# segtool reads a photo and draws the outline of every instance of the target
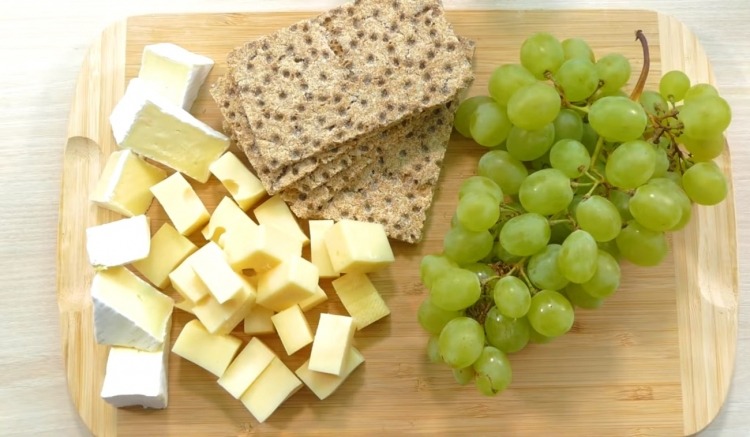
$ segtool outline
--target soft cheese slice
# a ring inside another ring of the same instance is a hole
[[[274,314],[273,310],[264,307],[260,305],[256,305],[251,308],[249,313],[244,320],[244,333],[252,335],[263,335],[275,333],[275,328],[271,319]]]
[[[379,293],[367,276],[361,273],[349,273],[331,282],[340,300],[349,314],[353,317],[357,330],[361,329],[390,314],[390,311]]]
[[[304,314],[297,304],[272,316],[271,319],[275,327],[281,341],[288,355],[291,355],[313,342],[313,334],[309,324]]]
[[[340,375],[335,375],[314,371],[309,369],[309,360],[304,363],[295,373],[316,396],[321,400],[325,399],[335,392],[357,367],[365,361],[363,356],[355,347],[350,347],[348,351],[344,366]]]
[[[117,267],[98,272],[93,279],[91,289],[93,305],[95,335],[97,343],[119,346],[124,346],[153,351],[159,349],[167,338],[174,301],[151,286],[124,267]]]
[[[279,358],[274,358],[268,366],[254,382],[250,386],[240,399],[243,404],[258,421],[262,423],[275,412],[279,406],[301,388],[302,383],[291,370],[289,370]]]
[[[383,225],[378,223],[372,223],[345,219],[336,223],[326,232],[324,240],[334,270],[343,273],[365,273],[379,270],[394,262],[394,256]]]
[[[151,238],[151,242],[149,255],[145,259],[134,262],[132,266],[153,284],[162,289],[169,285],[169,274],[190,255],[199,248],[188,239],[182,235],[169,223],[165,223]]]
[[[230,229],[239,228],[257,228],[258,225],[229,197],[224,197],[219,203],[210,218],[208,225],[202,229],[202,234],[205,239],[218,243],[220,247],[224,247],[224,237]]]
[[[104,380],[100,394],[105,401],[116,407],[141,406],[148,408],[161,409],[166,408],[168,404],[168,346],[169,342],[168,337],[163,345],[155,351],[144,351],[132,348],[114,346],[110,348],[107,361]],[[170,326],[166,329],[169,333]]]
[[[272,362],[276,356],[273,351],[257,338],[252,338],[247,345],[237,356],[218,381],[218,384],[226,390],[234,397],[239,399],[242,395]]]
[[[283,261],[279,265],[268,271],[258,275],[258,296],[257,303],[275,311],[282,311],[316,294],[316,290],[318,286],[318,277],[317,268],[310,262],[300,257],[294,257]]]
[[[215,334],[228,334],[249,314],[255,303],[256,297],[256,292],[255,287],[245,280],[240,277],[243,287],[240,293],[223,303],[219,303],[214,296],[209,296],[193,306],[192,311],[204,325],[208,332]]]
[[[253,210],[259,224],[264,224],[277,227],[294,238],[298,239],[305,245],[309,244],[309,239],[305,234],[288,206],[279,195],[274,195]]]
[[[213,60],[207,57],[196,54],[172,43],[159,43],[146,46],[143,51],[140,71],[138,77],[142,80],[149,91],[160,95],[172,103],[181,107],[187,111],[191,108],[198,94],[200,88],[206,79],[214,64]]]
[[[174,169],[204,184],[210,176],[209,166],[226,151],[230,143],[227,137],[194,117],[182,108],[167,101],[155,94],[150,94],[140,79],[133,79],[129,84],[124,96],[117,104],[110,116],[110,122],[116,143],[123,149],[130,149],[137,153]]]
[[[311,262],[318,267],[320,277],[325,278],[339,277],[339,272],[333,268],[326,244],[324,239],[327,232],[334,224],[334,220],[312,220],[308,221],[310,237],[310,244]]]
[[[110,156],[91,196],[91,201],[100,206],[128,217],[145,214],[153,199],[153,195],[149,188],[167,177],[164,170],[153,165],[140,158],[130,150],[121,150],[113,152]]]
[[[345,366],[345,361],[348,354],[355,331],[355,327],[352,317],[323,313],[321,313],[314,339],[308,366],[309,370],[337,375],[341,375]]]
[[[232,361],[242,345],[242,341],[238,338],[228,335],[210,334],[199,320],[190,320],[182,329],[172,348],[172,352],[205,369],[218,377],[222,375]]]
[[[302,250],[303,246],[301,241],[291,236],[279,228],[265,224],[261,224],[257,227],[243,226],[235,226],[228,231],[223,239],[225,253],[230,264],[235,270],[253,269],[257,272],[264,272],[278,265],[284,260],[302,256]]]
[[[202,226],[209,220],[210,216],[206,208],[192,187],[180,173],[175,173],[151,188],[151,190],[178,231],[183,235],[189,235]]]
[[[298,303],[300,307],[305,312],[328,300],[328,296],[324,290],[319,286],[318,286],[315,291],[314,295]]]
[[[198,276],[207,287],[212,295],[218,303],[222,304],[237,296],[243,292],[249,285],[241,279],[239,274],[234,272],[228,263],[224,253],[218,245],[211,241],[201,248],[201,255],[200,262],[192,262],[191,265],[193,269]]]
[[[146,258],[149,254],[151,241],[149,218],[144,215],[137,216],[87,228],[86,233],[86,244],[89,261],[94,267],[110,267],[119,266]]]
[[[243,210],[247,210],[257,203],[260,199],[264,197],[267,193],[260,180],[231,152],[227,152],[217,160],[211,164],[209,168],[212,174],[218,179],[229,192],[232,197]]]

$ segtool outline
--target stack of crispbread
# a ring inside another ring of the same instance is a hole
[[[332,10],[312,19],[303,21],[235,49],[228,56],[229,72],[213,86],[211,92],[225,118],[225,127],[243,151],[269,193],[279,193],[299,218],[348,218],[382,223],[391,238],[413,243],[420,241],[427,210],[431,203],[450,133],[458,95],[469,86],[473,78],[471,67],[472,43],[456,36],[445,17],[439,0],[362,0]]]

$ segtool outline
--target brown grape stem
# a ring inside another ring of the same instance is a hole
[[[642,30],[638,29],[635,34],[637,39],[641,43],[643,51],[643,66],[637,82],[630,96],[631,100],[638,101],[644,89],[648,75],[650,66],[650,56],[648,42],[645,35]]]

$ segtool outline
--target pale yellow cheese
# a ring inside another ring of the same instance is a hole
[[[320,277],[325,278],[338,277],[339,273],[333,268],[324,239],[326,233],[334,224],[334,220],[312,220],[308,221],[310,237],[310,250],[311,262],[318,267]]]
[[[180,173],[174,173],[163,181],[151,187],[151,191],[162,206],[177,230],[183,235],[190,235],[206,223],[209,218],[209,214],[206,208],[191,186]]]
[[[258,296],[257,303],[275,311],[282,311],[316,294],[319,279],[316,266],[301,257],[294,257],[283,261],[278,266],[258,275]]]
[[[258,421],[262,423],[285,401],[301,388],[302,384],[292,371],[287,368],[279,358],[274,358],[270,364],[250,386],[240,399],[243,404]]]
[[[272,362],[276,356],[273,351],[257,338],[252,338],[247,345],[237,356],[217,382],[222,387],[234,397],[239,399],[242,395]]]
[[[186,299],[184,299],[178,302],[175,302],[175,308],[179,309],[185,312],[190,314],[194,314],[193,309],[195,305],[196,304]]]
[[[199,320],[190,320],[182,329],[172,348],[172,352],[212,373],[218,377],[222,375],[232,361],[242,345],[242,341],[238,338],[228,335],[215,335],[209,333]]]
[[[325,399],[335,392],[357,367],[365,361],[363,356],[355,347],[350,347],[345,362],[345,364],[340,375],[335,375],[309,370],[309,360],[304,363],[295,373],[316,396],[321,400]]]
[[[274,195],[253,210],[259,224],[264,224],[277,227],[292,237],[298,239],[305,245],[309,244],[309,239],[305,234],[287,204],[278,195]]]
[[[308,322],[304,314],[298,305],[294,305],[286,309],[273,315],[271,319],[282,343],[288,355],[291,355],[313,342],[313,334]]]
[[[193,263],[200,264],[207,258],[210,257],[211,247],[205,245],[189,256],[174,270],[169,275],[170,281],[174,289],[186,300],[194,304],[210,295],[210,291],[193,269]]]
[[[390,311],[379,293],[367,276],[361,273],[349,273],[331,282],[340,300],[349,314],[353,317],[357,331],[390,314]]]
[[[194,271],[209,290],[212,296],[220,303],[224,303],[241,293],[245,285],[238,273],[234,272],[228,263],[224,254],[220,247],[215,243],[210,241],[200,249],[202,253],[199,262],[194,260],[191,264]]]
[[[273,310],[264,307],[260,305],[256,305],[251,308],[249,313],[244,320],[244,333],[252,335],[263,335],[275,333],[275,328],[271,319],[274,314]]]
[[[280,264],[283,260],[302,256],[302,243],[297,239],[291,237],[281,229],[264,224],[253,228],[247,226],[241,227],[234,227],[225,234],[224,243],[224,250],[231,266],[236,270],[252,269],[258,272],[264,272]]]
[[[220,303],[211,295],[194,305],[192,311],[211,334],[228,334],[249,314],[255,303],[256,297],[256,293],[255,288],[247,281],[240,277],[243,284],[243,288],[241,292],[226,302]]]
[[[324,239],[333,268],[340,273],[365,273],[379,270],[394,262],[394,256],[387,237],[384,227],[378,223],[363,222],[346,219],[336,223],[327,231]]]
[[[224,237],[229,230],[240,227],[245,227],[256,228],[258,225],[241,209],[237,205],[230,197],[224,197],[219,203],[211,215],[207,226],[202,229],[202,234],[205,239],[217,243],[220,247],[224,247]]]
[[[352,317],[322,313],[315,333],[308,366],[309,370],[337,375],[341,375],[344,368],[346,359],[351,345],[355,330],[355,326]]]
[[[328,296],[324,290],[319,286],[316,289],[316,290],[314,295],[298,303],[300,307],[305,312],[328,300]]]
[[[166,178],[166,172],[140,158],[130,150],[117,150],[110,155],[103,171],[91,196],[91,201],[98,205],[128,217],[143,214],[147,211],[153,199],[150,187]]]
[[[267,194],[260,180],[231,152],[227,152],[210,165],[209,169],[214,176],[220,180],[232,197],[243,210],[247,210],[254,205]]]
[[[159,288],[163,288],[169,285],[169,274],[190,255],[199,248],[188,239],[182,235],[169,223],[165,223],[151,238],[151,245],[149,255],[145,259],[137,261],[133,263],[134,268],[139,272],[148,280]]]

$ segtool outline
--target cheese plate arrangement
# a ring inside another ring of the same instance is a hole
[[[730,152],[723,139],[732,112],[714,87],[710,64],[694,36],[677,20],[649,11],[445,11],[436,0],[414,2],[362,0],[320,13],[179,14],[130,17],[109,26],[92,46],[82,68],[74,98],[64,155],[58,246],[58,300],[68,388],[79,414],[94,435],[211,435],[407,433],[533,435],[690,435],[708,426],[723,404],[732,374],[737,330],[737,266]]]

